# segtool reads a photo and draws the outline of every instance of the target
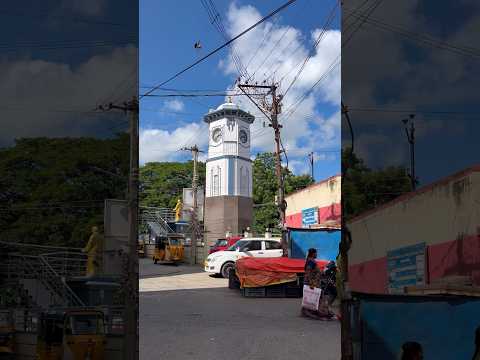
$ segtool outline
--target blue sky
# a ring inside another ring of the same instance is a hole
[[[281,92],[285,90],[312,49],[314,41],[319,35],[329,14],[334,11],[335,17],[297,80],[284,99],[284,113],[279,117],[284,127],[282,139],[287,150],[290,168],[296,173],[305,173],[309,171],[307,154],[312,150],[315,154],[315,178],[319,180],[340,172],[340,116],[339,112],[340,92],[340,67],[336,65],[331,72],[328,68],[337,61],[340,52],[339,11],[334,0],[323,1],[299,0],[294,4],[234,43],[235,52],[250,75],[255,73],[255,81],[261,82],[276,69],[275,77],[277,81],[285,75],[280,85]],[[224,42],[223,38],[211,23],[201,1],[141,0],[140,8],[140,94],[149,87],[161,82]],[[190,158],[188,153],[178,152],[179,147],[197,144],[206,151],[209,133],[201,118],[211,108],[215,108],[226,100],[221,97],[169,98],[142,98],[140,119],[141,123],[140,156],[142,162],[155,161],[184,161]],[[232,61],[231,50],[226,48],[163,87],[169,89],[186,90],[182,93],[191,94],[193,90],[218,90],[222,92],[233,85],[238,74]],[[232,37],[284,3],[284,1],[214,1],[228,36]],[[243,97],[235,97],[234,102],[256,115],[257,119],[251,129],[253,146],[252,153],[273,150],[273,135],[271,129],[262,127],[263,120],[256,108]],[[325,74],[324,78],[311,93],[306,92]],[[304,94],[308,94],[298,107],[292,107]],[[193,49],[196,41],[201,41],[202,50]],[[156,94],[173,94],[173,92],[161,90]]]

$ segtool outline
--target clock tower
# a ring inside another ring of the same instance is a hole
[[[242,110],[230,101],[219,106],[216,110],[212,110],[204,117],[204,121],[209,124],[209,140],[208,157],[206,165],[205,206],[205,223],[208,245],[212,245],[217,239],[225,237],[225,233],[229,231],[234,234],[240,234],[246,227],[251,227],[253,215],[252,184],[252,162],[250,158],[250,126],[254,120],[254,116]]]

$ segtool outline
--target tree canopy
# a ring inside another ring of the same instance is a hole
[[[129,134],[122,134],[112,139],[78,138],[32,138],[18,139],[13,147],[0,149],[0,223],[0,239],[6,241],[63,246],[81,247],[85,245],[93,225],[103,226],[104,199],[126,199],[129,162]]]
[[[185,163],[177,162],[151,162],[146,164],[140,168],[140,193],[139,191],[140,206],[159,207],[174,209],[177,199],[182,198],[183,188],[188,188],[192,186],[193,167],[193,160]],[[205,182],[205,163],[198,161],[198,173],[199,177],[198,182],[198,186],[204,186]]]
[[[275,204],[275,197],[278,193],[277,177],[275,171],[275,158],[273,153],[262,153],[257,155],[253,163],[253,189],[254,215],[253,230],[259,233],[263,233],[266,228],[275,228],[279,222],[279,215],[277,207]],[[314,182],[310,175],[295,175],[288,169],[284,167],[282,169],[284,178],[286,195],[297,190],[304,188]]]
[[[342,165],[344,176],[342,180],[342,197],[344,204],[343,208],[345,219],[348,220],[362,213],[375,207],[390,201],[403,194],[411,191],[411,183],[405,167],[401,166],[390,166],[379,169],[371,169],[365,165],[364,161],[351,153],[348,148],[342,151]]]

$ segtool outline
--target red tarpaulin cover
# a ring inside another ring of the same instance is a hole
[[[304,273],[305,260],[301,259],[293,259],[284,257],[272,258],[262,258],[247,257],[236,260],[236,273],[239,279],[241,287],[260,287],[289,282],[296,281],[297,277],[297,273]],[[323,270],[326,265],[329,261],[325,260],[316,260],[320,270]]]

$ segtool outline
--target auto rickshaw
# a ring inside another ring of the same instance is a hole
[[[14,340],[15,332],[12,312],[8,310],[0,310],[0,358],[8,358],[9,356],[13,359],[14,354],[14,350],[15,338]]]
[[[183,260],[184,254],[183,235],[177,235],[171,234],[167,236],[162,236],[156,237],[155,242],[155,247],[154,251],[153,260],[155,264],[159,263],[168,264],[177,264]]]
[[[106,341],[104,319],[104,315],[101,311],[80,309],[81,310],[59,310],[41,314],[39,324],[37,346],[37,359],[42,360],[103,360]]]

